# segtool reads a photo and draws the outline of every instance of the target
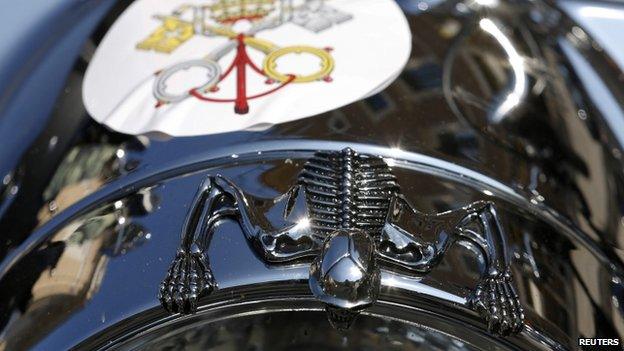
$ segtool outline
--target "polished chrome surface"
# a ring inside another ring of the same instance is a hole
[[[93,21],[100,24],[76,57],[65,54],[66,65],[76,60],[63,88],[39,79],[48,72],[55,78],[63,72],[29,61],[33,80],[12,86],[11,98],[2,101],[0,114],[11,117],[0,128],[12,151],[1,161],[0,222],[0,349],[38,349],[99,348],[148,345],[153,336],[162,344],[191,340],[192,322],[207,333],[249,325],[259,330],[272,313],[287,313],[290,319],[276,319],[273,325],[306,328],[295,322],[310,316],[329,345],[345,349],[364,339],[376,348],[386,346],[383,335],[390,333],[406,345],[408,339],[426,329],[425,341],[445,334],[443,345],[458,339],[475,348],[544,349],[576,349],[578,336],[620,338],[624,335],[622,250],[624,181],[620,129],[614,128],[623,114],[622,72],[584,30],[547,1],[469,1],[399,1],[407,16],[413,35],[411,59],[397,80],[377,94],[332,112],[259,131],[243,131],[205,137],[171,138],[160,135],[129,136],[113,133],[94,123],[83,110],[80,91],[84,70],[98,41],[126,4],[118,4],[101,20],[94,0],[63,9],[58,34],[70,23]],[[525,327],[519,335],[503,338],[491,337],[482,318],[469,307],[470,293],[486,266],[474,245],[455,245],[428,276],[415,278],[382,273],[378,301],[355,321],[346,338],[323,321],[322,304],[312,298],[307,265],[268,266],[253,253],[238,224],[225,220],[216,228],[208,254],[218,291],[199,300],[196,316],[169,315],[160,307],[156,291],[179,247],[179,235],[199,184],[210,175],[220,174],[253,196],[271,198],[287,192],[314,151],[337,151],[346,147],[383,158],[391,167],[403,194],[425,214],[454,210],[476,201],[494,202],[510,251],[510,267],[525,314]],[[34,86],[44,89],[48,100],[58,95],[53,111],[44,104],[24,104],[41,96]],[[28,127],[28,137],[12,132],[15,118]],[[358,333],[358,322],[371,334]],[[249,344],[253,336],[238,334]]]

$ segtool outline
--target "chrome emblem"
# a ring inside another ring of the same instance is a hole
[[[437,265],[452,244],[459,241],[469,242],[479,248],[487,267],[470,298],[470,304],[485,320],[491,332],[504,335],[521,332],[524,316],[512,280],[503,230],[499,222],[494,205],[488,202],[476,202],[460,209],[434,214],[425,214],[416,210],[402,194],[396,179],[382,157],[359,154],[348,148],[338,152],[319,152],[308,160],[298,178],[298,183],[286,193],[274,199],[260,199],[245,193],[228,179],[220,176],[209,176],[200,187],[184,227],[181,246],[160,288],[159,297],[164,307],[171,312],[190,313],[195,312],[199,296],[210,294],[217,287],[206,254],[214,224],[223,219],[233,219],[238,222],[245,236],[259,257],[269,264],[311,262],[309,285],[314,296],[325,304],[330,322],[339,329],[347,329],[359,312],[375,303],[379,294],[382,270],[397,274],[426,275]],[[436,238],[430,242],[424,238]]]

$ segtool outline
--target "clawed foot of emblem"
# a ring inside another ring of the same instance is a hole
[[[203,253],[195,246],[188,252],[184,250],[179,250],[167,273],[167,274],[160,287],[159,299],[164,307],[170,312],[187,314],[196,312],[197,307],[197,302],[200,297],[204,295],[209,294],[217,288],[211,271],[207,264],[207,260]]]
[[[513,286],[510,272],[507,271],[495,276],[485,278],[477,287],[471,302],[476,309],[486,320],[490,332],[498,334],[502,336],[518,333],[522,330],[524,317],[523,310],[521,306],[516,292]]]

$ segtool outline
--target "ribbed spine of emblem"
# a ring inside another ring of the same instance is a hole
[[[355,202],[355,192],[356,194],[354,174],[356,158],[355,152],[351,148],[347,148],[342,151],[342,169],[340,195],[342,205],[341,210],[341,226],[344,228],[349,228],[353,227],[353,218]]]

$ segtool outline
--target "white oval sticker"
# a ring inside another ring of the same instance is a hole
[[[203,135],[263,127],[316,115],[345,105],[373,94],[386,87],[399,75],[407,61],[411,50],[411,34],[405,16],[393,0],[346,0],[334,1],[312,0],[137,0],[114,23],[99,46],[86,72],[83,88],[83,97],[88,112],[98,121],[117,131],[130,134],[140,134],[156,131],[175,136]]]

